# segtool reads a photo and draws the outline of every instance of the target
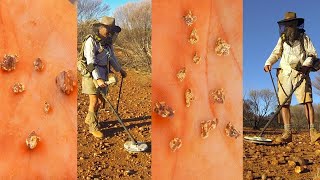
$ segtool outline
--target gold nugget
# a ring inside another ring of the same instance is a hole
[[[192,45],[196,44],[199,40],[199,35],[198,37],[197,30],[195,29],[193,29],[190,36],[189,41]]]
[[[183,16],[185,23],[189,26],[191,26],[197,19],[197,17],[192,15],[192,12],[189,10],[188,14],[184,16]]]

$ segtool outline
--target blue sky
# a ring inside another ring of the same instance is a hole
[[[104,0],[102,1],[110,5],[110,10],[109,15],[113,15],[114,10],[118,7],[123,5],[129,2],[134,2],[139,0]]]
[[[320,1],[316,0],[307,0],[303,1],[299,0],[244,0],[243,10],[244,14],[243,24],[244,30],[243,38],[244,62],[243,61],[244,75],[243,84],[244,93],[248,93],[250,89],[259,89],[270,88],[272,91],[272,83],[269,75],[263,71],[263,67],[266,60],[269,56],[276,44],[279,37],[279,34],[277,21],[283,19],[285,12],[290,11],[296,12],[298,17],[301,17],[305,19],[305,28],[306,32],[309,36],[318,52],[318,56],[320,56],[320,15],[319,11],[320,7]],[[320,99],[319,95],[315,94],[315,88],[313,88],[314,98],[314,103],[320,103]],[[316,75],[320,75],[319,73],[312,73],[311,77],[312,79]],[[295,98],[293,98],[292,104],[296,104]],[[277,64],[272,67],[278,67],[278,62]],[[273,74],[273,75],[275,79],[275,74]]]

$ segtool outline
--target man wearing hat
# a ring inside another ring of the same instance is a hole
[[[264,70],[265,72],[269,72],[273,64],[275,64],[281,57],[278,73],[278,95],[280,104],[283,104],[288,95],[293,89],[298,81],[302,78],[303,74],[307,75],[307,77],[294,93],[299,103],[304,104],[306,116],[309,124],[311,141],[312,143],[320,139],[320,134],[316,131],[314,123],[314,110],[312,104],[313,100],[312,95],[311,81],[309,76],[310,68],[312,67],[313,61],[317,56],[316,51],[310,39],[306,34],[303,28],[305,19],[296,17],[296,13],[292,12],[287,12],[284,19],[278,22],[280,33],[280,37],[272,53],[265,63]],[[284,132],[281,137],[276,138],[276,143],[287,143],[292,142],[291,122],[290,105],[291,99],[289,99],[287,103],[283,106],[281,111],[284,123]]]
[[[89,125],[89,132],[94,136],[98,138],[102,138],[104,134],[100,131],[99,126],[97,119],[97,113],[100,107],[104,101],[102,97],[98,92],[98,87],[103,93],[107,94],[107,86],[106,81],[108,80],[108,76],[110,69],[109,64],[113,67],[115,71],[120,72],[122,77],[126,77],[126,72],[122,68],[114,54],[114,50],[112,45],[121,29],[120,27],[115,25],[115,18],[105,16],[101,18],[101,20],[93,25],[93,35],[89,35],[84,43],[84,47],[83,54],[86,60],[87,66],[92,71],[90,77],[82,76],[82,93],[89,95],[89,104],[88,113],[85,119],[85,123]]]

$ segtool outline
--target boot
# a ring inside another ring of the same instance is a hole
[[[289,131],[285,130],[281,137],[277,137],[275,141],[277,144],[286,144],[292,142],[292,135],[291,131]]]
[[[103,138],[103,134],[99,129],[99,125],[94,112],[88,112],[88,113],[85,119],[85,123],[89,125],[89,131],[94,137],[99,138]]]
[[[97,129],[93,129],[95,130],[89,130],[89,131],[94,137],[99,138],[103,138],[104,136],[102,132]]]
[[[310,129],[310,133],[311,143],[315,143],[316,141],[320,139],[320,133],[318,133],[316,129]]]
[[[95,122],[96,117],[95,113],[88,111],[88,112],[85,119],[85,123],[88,125],[92,123],[94,120]]]

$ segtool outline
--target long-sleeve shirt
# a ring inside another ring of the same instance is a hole
[[[114,68],[114,70],[118,72],[121,70],[121,66],[118,61],[114,53],[114,50],[112,46],[108,46],[104,48],[100,45],[100,43],[95,41],[92,37],[89,37],[86,41],[84,47],[84,55],[86,59],[87,65],[92,64],[93,64],[95,68],[92,72],[92,75],[95,80],[100,79],[107,80],[108,64],[108,60],[110,61],[110,65]]]
[[[278,41],[278,42],[270,56],[265,63],[265,65],[272,65],[277,62],[279,58],[281,58],[279,68],[283,69],[283,73],[287,75],[291,75],[289,74],[294,71],[296,74],[297,72],[291,68],[290,64],[294,64],[299,62],[304,66],[311,66],[312,64],[312,60],[311,56],[317,57],[317,53],[309,37],[305,34],[303,36],[304,42],[304,46],[306,54],[306,56],[305,57],[304,52],[300,44],[300,41],[298,40],[295,41],[292,46],[289,46],[285,41],[284,43],[280,37]]]

